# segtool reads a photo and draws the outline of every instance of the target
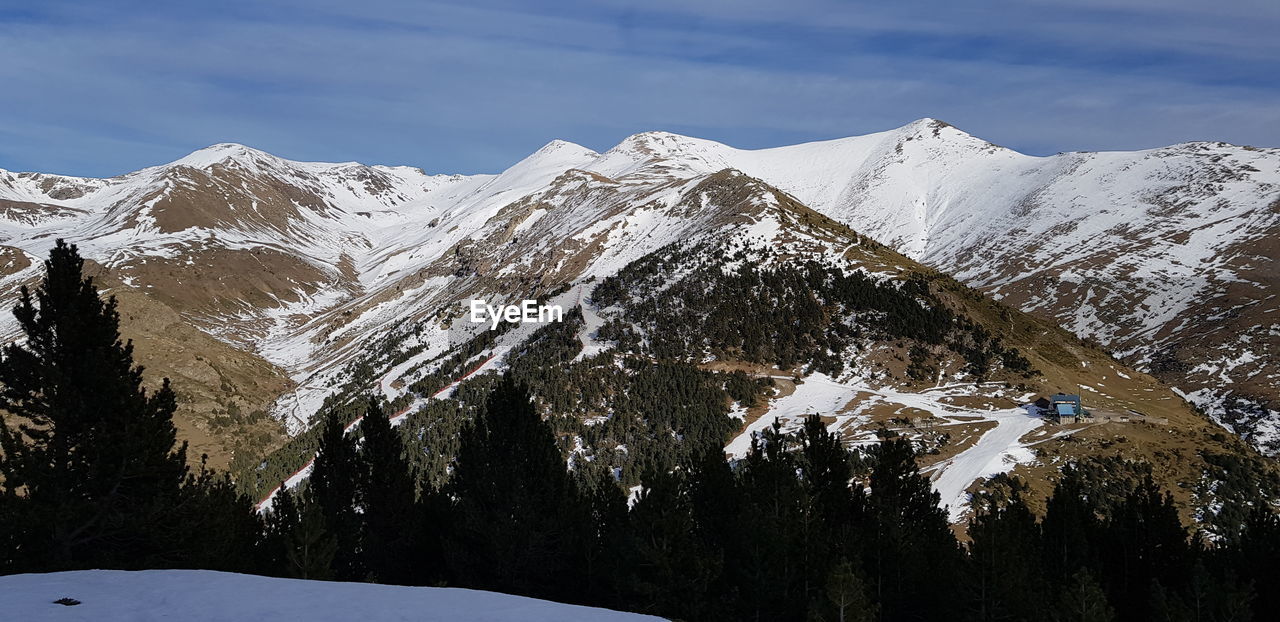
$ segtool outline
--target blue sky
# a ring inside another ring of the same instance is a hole
[[[941,118],[979,137],[1029,153],[1153,147],[1188,140],[1212,140],[1280,147],[1280,3],[1273,0],[1051,0],[890,2],[713,0],[517,2],[414,2],[306,0],[200,2],[0,0],[0,168],[105,177],[172,160],[208,144],[237,141],[293,159],[415,165],[432,172],[496,172],[557,137],[602,151],[634,132],[662,129],[753,148],[881,131],[927,116]]]

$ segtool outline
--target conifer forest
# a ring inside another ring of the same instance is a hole
[[[276,494],[266,512],[255,509],[256,494],[281,482],[189,466],[186,446],[175,441],[173,388],[145,389],[129,343],[121,341],[115,300],[100,296],[75,247],[58,242],[45,264],[45,278],[12,309],[26,337],[5,347],[0,362],[0,408],[19,423],[0,427],[0,573],[93,569],[199,568],[297,578],[482,589],[657,615],[674,620],[906,621],[911,620],[1270,620],[1280,605],[1268,582],[1280,557],[1280,516],[1246,496],[1218,513],[1235,515],[1229,531],[1209,536],[1185,523],[1147,465],[1118,459],[1066,464],[1040,516],[1028,504],[1026,485],[1015,477],[1000,477],[973,499],[975,513],[965,526],[953,526],[917,462],[918,446],[887,431],[875,442],[848,448],[814,415],[798,430],[784,433],[776,425],[755,437],[747,457],[729,461],[722,448],[734,428],[724,404],[759,400],[768,383],[739,373],[711,373],[667,353],[694,347],[739,348],[751,359],[794,359],[837,333],[797,329],[796,336],[765,340],[722,324],[673,329],[626,365],[550,365],[573,357],[564,343],[578,316],[543,330],[505,373],[462,384],[455,399],[436,401],[393,428],[388,415],[398,407],[367,393],[327,412],[320,423],[285,449],[317,452],[308,482]],[[894,304],[896,292],[860,299],[865,284],[847,283],[814,265],[789,273],[742,273],[700,285],[712,301],[717,287],[746,287],[761,297],[789,290],[766,280],[799,279],[853,307]],[[925,315],[878,329],[939,344],[985,344],[987,353],[963,352],[974,366],[1005,357],[1020,374],[1025,365],[991,338]],[[574,409],[609,400],[615,413],[608,423],[582,430],[597,448],[625,442],[627,451],[599,451],[595,461],[570,461],[563,440]],[[636,285],[607,282],[597,296],[623,296]],[[802,317],[805,299],[776,302]],[[663,319],[639,314],[635,325],[651,326]],[[645,279],[643,264],[622,278]],[[345,432],[352,415],[364,418],[358,428]],[[731,279],[756,279],[748,288]],[[463,349],[453,367],[469,360]]]

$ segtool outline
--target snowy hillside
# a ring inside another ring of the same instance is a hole
[[[926,264],[938,268],[1021,309],[1049,318],[1082,336],[1097,340],[1122,359],[1179,387],[1188,398],[1264,447],[1280,440],[1280,371],[1266,354],[1280,344],[1276,301],[1280,256],[1274,241],[1280,230],[1280,151],[1215,143],[1190,143],[1136,152],[1070,153],[1035,158],[987,143],[939,121],[925,118],[895,131],[763,150],[739,150],[714,142],[658,132],[634,137],[614,151],[638,152],[699,173],[733,167],[784,190],[807,205]]]
[[[375,304],[441,304],[436,292],[457,288],[457,279],[404,278],[466,251],[492,266],[492,250],[472,244],[479,235],[505,244],[536,236],[547,246],[567,241],[605,260],[622,251],[617,233],[599,219],[628,210],[637,224],[654,205],[669,204],[689,182],[732,167],[790,193],[803,203],[901,252],[1102,343],[1126,360],[1161,375],[1213,411],[1240,385],[1255,402],[1277,394],[1280,375],[1263,360],[1266,344],[1274,345],[1274,245],[1264,244],[1280,226],[1280,151],[1201,142],[1139,152],[1073,153],[1033,158],[983,141],[939,121],[924,118],[894,131],[752,152],[660,131],[634,135],[603,154],[556,140],[499,175],[446,176],[403,167],[291,162],[237,144],[214,145],[167,165],[105,180],[0,172],[0,244],[24,256],[6,283],[29,279],[51,237],[66,237],[143,289],[189,288],[186,295],[162,294],[168,303],[208,332],[255,350],[306,385],[306,375],[350,356],[314,345],[337,329],[368,335],[334,313],[381,327],[390,317]],[[202,266],[217,279],[251,260],[279,276],[243,286],[205,283],[199,274],[161,275],[157,264]],[[643,232],[651,249],[673,240],[681,226],[663,226]],[[564,201],[589,202],[592,209],[562,209]]]
[[[461,318],[468,298],[504,302],[536,297],[582,311],[588,325],[577,337],[586,346],[574,361],[611,350],[593,336],[605,322],[590,301],[595,284],[674,242],[734,240],[719,259],[729,272],[745,248],[767,248],[785,261],[811,259],[896,280],[922,268],[896,254],[871,250],[867,237],[1091,339],[1182,391],[1223,421],[1265,446],[1280,419],[1275,407],[1280,371],[1266,352],[1278,342],[1274,235],[1280,221],[1280,151],[1199,143],[1133,153],[1085,153],[1033,158],[987,143],[934,119],[923,119],[893,131],[753,152],[663,132],[636,134],[603,153],[555,140],[498,175],[429,175],[415,168],[294,162],[240,145],[216,144],[172,163],[105,180],[0,171],[0,304],[11,302],[19,284],[32,282],[53,238],[64,237],[109,270],[115,293],[132,293],[151,305],[129,318],[165,314],[224,343],[230,350],[209,357],[207,345],[159,343],[166,357],[142,358],[152,371],[236,394],[257,390],[263,408],[295,434],[305,430],[327,399],[345,390],[375,390],[409,414],[450,387],[419,395],[407,387],[443,370],[443,362],[482,330]],[[835,421],[852,442],[892,416],[950,427],[967,442],[929,467],[954,512],[963,507],[971,481],[1029,463],[1035,428],[1016,409],[1025,394],[988,390],[953,368],[935,384],[968,383],[972,386],[914,398],[921,391],[852,370],[842,378],[813,377],[800,396],[832,382],[850,409]],[[1167,390],[1099,358],[1095,351],[1063,346],[1047,328],[1024,324],[1021,346],[1050,374],[1046,391],[1079,385],[1114,410],[1182,408]],[[533,327],[504,332],[446,379],[505,369]],[[216,427],[233,409],[212,397],[191,426],[230,445],[229,435]],[[249,387],[264,366],[287,376],[288,388]],[[770,408],[793,423],[808,407],[781,395]],[[1007,312],[976,307],[994,334],[1010,330]],[[7,315],[0,319],[0,335],[13,336],[17,327]],[[758,413],[742,425],[765,425],[774,418]],[[856,351],[820,354],[859,358]],[[750,441],[740,434],[731,449]]]
[[[234,143],[211,146],[169,164],[106,180],[0,171],[0,243],[9,267],[0,269],[6,284],[30,279],[50,238],[65,236],[139,288],[157,290],[164,302],[218,338],[253,349],[306,387],[316,373],[351,358],[340,336],[371,336],[410,307],[441,306],[443,290],[461,299],[457,275],[431,268],[447,262],[461,272],[497,263],[478,236],[502,245],[539,239],[543,248],[567,242],[577,251],[557,258],[565,279],[583,275],[573,264],[591,253],[596,275],[678,237],[682,225],[644,225],[645,244],[629,251],[625,228],[599,220],[614,215],[640,225],[656,205],[668,205],[693,181],[732,167],[790,193],[803,203],[912,257],[1103,344],[1125,360],[1158,375],[1231,424],[1250,411],[1240,430],[1265,432],[1267,403],[1280,395],[1280,375],[1263,353],[1276,343],[1274,296],[1276,248],[1268,242],[1280,228],[1280,151],[1195,142],[1140,152],[1074,153],[1034,158],[985,142],[939,121],[924,118],[894,131],[752,152],[660,131],[635,135],[603,153],[555,140],[499,175],[428,175],[415,168],[291,162]],[[265,267],[276,277],[229,284],[222,277],[247,266]],[[206,267],[176,275],[164,267]]]
[[[30,621],[138,622],[152,620],[182,620],[190,622],[236,622],[250,620],[305,620],[309,622],[348,622],[354,620],[373,622],[411,621],[418,622],[558,622],[568,620],[610,622],[660,620],[656,617],[558,603],[497,593],[455,588],[407,587],[285,579],[207,571],[179,570],[154,570],[134,572],[99,570],[0,576],[0,591],[4,620]],[[80,602],[74,606],[54,604],[63,598]]]

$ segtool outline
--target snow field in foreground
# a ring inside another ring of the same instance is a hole
[[[659,621],[656,617],[559,603],[492,592],[453,588],[411,587],[286,579],[200,570],[175,570],[123,571],[93,570],[42,574],[25,574],[0,577],[0,619],[18,621],[144,622],[166,620],[190,622],[237,622],[254,620],[324,622],[447,622],[541,622],[545,621],[624,622]],[[82,602],[70,607],[52,602],[66,597]]]

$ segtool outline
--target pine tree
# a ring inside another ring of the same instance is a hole
[[[154,394],[142,389],[142,368],[133,365],[131,342],[121,343],[115,299],[100,300],[92,277],[83,277],[83,262],[76,247],[59,240],[44,265],[46,276],[34,293],[22,287],[14,314],[27,339],[4,346],[0,360],[0,409],[17,429],[0,424],[0,476],[13,520],[25,526],[21,547],[1,552],[9,568],[35,570],[93,567],[133,568],[181,563],[181,526],[167,514],[177,504],[187,472],[185,443],[175,450],[176,430],[172,422],[176,401],[167,379]]]
[[[1145,589],[1155,581],[1174,590],[1185,589],[1190,572],[1191,553],[1186,532],[1181,523],[1171,496],[1161,491],[1151,475],[1147,473],[1112,511],[1100,529],[1100,558],[1112,604],[1123,619],[1151,618],[1150,602]]]
[[[619,601],[622,578],[618,575],[628,520],[627,497],[615,480],[611,469],[600,462],[584,462],[576,464],[573,473],[573,487],[580,502],[574,505],[572,533],[582,535],[571,542],[574,550],[575,564],[581,567],[583,583],[577,591],[576,601],[607,606],[616,606]]]
[[[27,532],[29,528],[27,517],[23,516],[28,508],[26,500],[20,497],[6,486],[0,485],[0,575],[15,573],[30,569],[26,567],[28,557],[22,549],[31,539]]]
[[[270,507],[264,518],[263,533],[260,554],[260,564],[264,573],[277,576],[294,577],[288,558],[288,552],[291,545],[291,538],[300,521],[299,508],[294,496],[288,488],[282,483],[279,489],[271,499]]]
[[[851,488],[850,483],[853,473],[849,452],[845,449],[840,439],[828,430],[816,414],[806,419],[801,435],[801,474],[814,500],[814,509],[820,516],[825,527],[837,531],[857,531],[865,501],[862,488]]]
[[[1249,515],[1237,544],[1224,551],[1220,564],[1237,569],[1243,582],[1249,582],[1255,587],[1257,597],[1253,602],[1254,620],[1262,620],[1280,609],[1280,591],[1265,588],[1273,577],[1275,570],[1280,564],[1280,518],[1271,507],[1257,507]]]
[[[1158,622],[1189,622],[1190,616],[1180,599],[1155,580],[1151,587],[1149,602],[1149,607],[1151,614],[1149,619]]]
[[[710,620],[735,618],[731,613],[717,609],[709,599],[709,594],[721,570],[720,560],[702,547],[697,537],[685,474],[677,472],[652,472],[645,475],[645,488],[630,511],[628,538],[624,553],[629,575],[625,584],[629,592],[627,609],[680,619]]]
[[[808,505],[803,512],[808,518],[805,524],[812,524],[811,533],[802,544],[805,548],[805,564],[808,574],[806,589],[811,599],[821,601],[819,593],[826,578],[839,560],[856,560],[860,554],[859,541],[864,525],[865,495],[861,486],[851,487],[850,482],[853,477],[851,457],[839,438],[828,430],[817,415],[807,418],[800,434],[799,469]]]
[[[1096,511],[1089,501],[1093,498],[1088,492],[1078,468],[1070,465],[1063,468],[1063,477],[1059,480],[1047,502],[1046,513],[1041,525],[1042,529],[1045,574],[1051,580],[1064,580],[1083,568],[1096,566],[1095,552],[1097,537],[1100,527]]]
[[[358,496],[364,475],[357,460],[355,441],[346,435],[342,419],[335,411],[326,418],[321,434],[319,446],[309,483],[312,496],[325,525],[336,541],[336,551],[333,558],[333,574],[336,579],[349,581],[363,580],[366,575],[361,558],[363,527],[358,508],[361,501]]]
[[[556,445],[554,435],[531,403],[528,392],[508,375],[492,391],[481,414],[464,430],[447,491],[455,501],[452,537],[446,542],[448,563],[464,586],[549,598],[565,598],[580,582],[570,561],[569,509],[575,501],[565,461]]]
[[[445,553],[444,540],[456,532],[454,526],[455,514],[451,499],[442,491],[425,484],[415,505],[413,521],[407,528],[413,535],[414,551],[421,563],[414,563],[409,583],[413,585],[430,585],[441,586],[449,584],[456,574],[448,566]]]
[[[846,560],[842,560],[830,573],[826,585],[826,594],[831,603],[836,607],[839,622],[870,622],[875,616],[876,610],[874,605],[867,596],[865,584],[852,564]]]
[[[1041,572],[1041,550],[1039,527],[1021,495],[1019,483],[1015,480],[1009,498],[1001,503],[989,497],[975,498],[973,505],[980,510],[969,526],[970,545],[969,568],[965,575],[972,620],[1032,620],[1041,618],[1044,578]]]
[[[361,426],[364,439],[359,451],[363,489],[360,494],[363,504],[360,516],[364,522],[364,560],[371,579],[378,582],[403,584],[410,581],[412,565],[426,563],[431,560],[416,559],[412,526],[414,517],[416,492],[415,479],[405,455],[402,438],[391,426],[389,419],[375,398],[371,397]]]
[[[233,572],[258,572],[264,569],[260,549],[264,533],[264,524],[251,499],[239,492],[227,473],[216,474],[202,462],[200,470],[190,476],[182,489],[178,505],[170,510],[169,520],[185,526],[170,549],[182,553],[171,565]]]
[[[298,512],[298,521],[287,535],[285,552],[288,574],[296,578],[322,580],[335,578],[335,570],[339,548],[339,538],[327,525],[323,509],[310,495],[304,494]]]
[[[908,440],[888,437],[867,452],[871,467],[871,490],[867,502],[869,530],[864,557],[867,575],[875,588],[883,620],[936,619],[945,618],[958,597],[956,593],[961,553],[937,494],[927,478],[920,474],[915,461],[915,452]],[[931,586],[927,591],[920,588],[925,585]]]
[[[1052,618],[1057,622],[1111,622],[1117,618],[1102,588],[1087,569],[1079,569],[1063,589],[1058,606],[1054,611]]]
[[[777,422],[758,437],[740,470],[740,481],[743,493],[742,530],[751,536],[743,540],[734,568],[738,578],[744,617],[756,619],[795,619],[820,591],[822,582],[811,580],[807,554],[816,549],[813,538],[820,536],[811,517],[806,511],[810,504],[806,491],[796,476],[799,469],[794,447],[796,439],[780,432]]]
[[[1214,621],[1247,622],[1253,618],[1252,605],[1256,597],[1255,587],[1252,581],[1239,579],[1233,567],[1222,567],[1211,572],[1204,563],[1195,563],[1190,571],[1189,586],[1181,599],[1169,599],[1173,604],[1166,610],[1181,613],[1184,618],[1191,621]],[[1274,617],[1274,612],[1264,611],[1258,619],[1270,619]],[[1155,590],[1153,604],[1160,604],[1160,592]]]

